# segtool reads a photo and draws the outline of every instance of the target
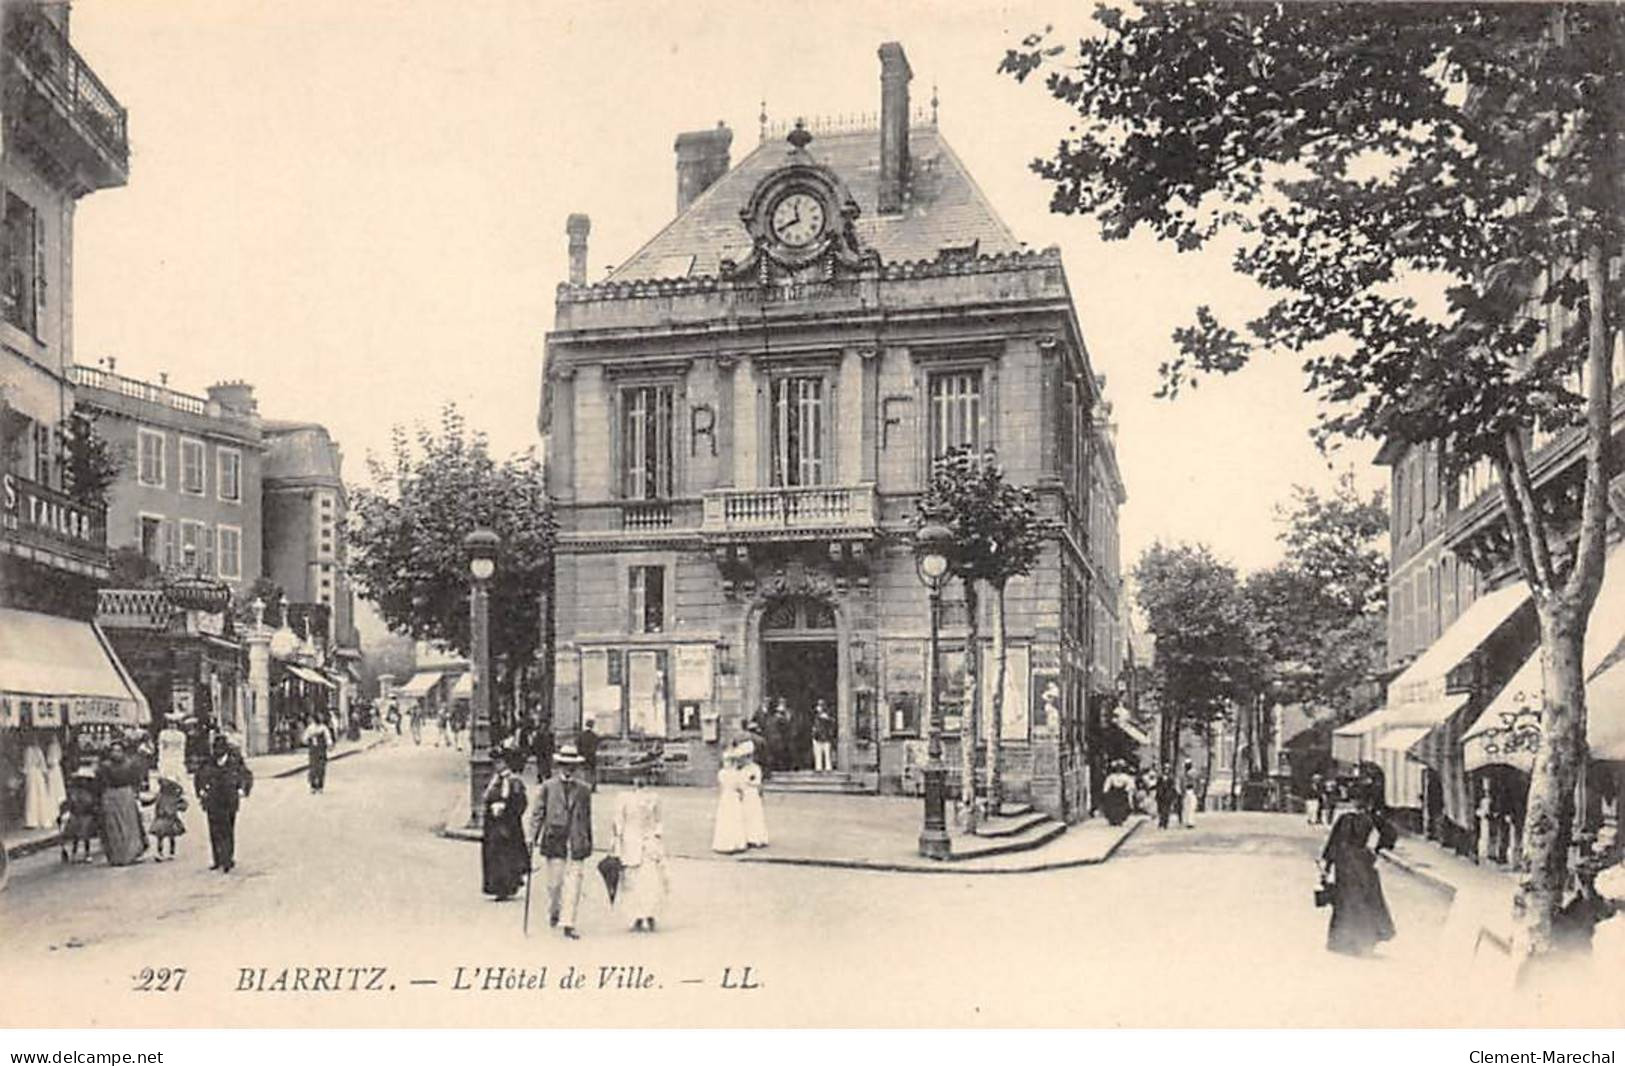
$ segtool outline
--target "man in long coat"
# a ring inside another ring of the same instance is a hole
[[[573,745],[565,744],[552,757],[556,772],[541,784],[533,816],[532,835],[545,860],[548,892],[550,926],[562,925],[565,938],[579,939],[575,926],[586,860],[592,853],[591,788],[577,776],[585,760]]]
[[[211,868],[228,874],[234,868],[235,822],[241,798],[250,794],[254,778],[241,756],[230,744],[224,735],[217,734],[213,737],[211,754],[196,775],[195,783],[200,803],[207,815],[213,861]]]

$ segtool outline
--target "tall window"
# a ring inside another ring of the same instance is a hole
[[[203,443],[197,440],[181,439],[179,445],[181,473],[181,490],[188,494],[202,496],[205,489],[205,476],[204,469],[205,451]]]
[[[823,379],[816,377],[787,377],[772,382],[772,483],[777,486],[817,485],[823,482],[823,456],[826,445],[826,393]]]
[[[621,418],[620,440],[623,496],[633,499],[651,499],[669,497],[673,492],[673,391],[671,386],[641,386],[622,389],[620,394]]]
[[[144,515],[140,519],[140,549],[143,557],[153,564],[162,563],[162,533],[163,521],[160,517]]]
[[[138,433],[139,460],[138,479],[141,485],[163,487],[165,483],[165,439],[163,434],[142,429]]]
[[[229,579],[241,578],[241,531],[237,527],[222,525],[217,529],[218,547],[219,577]]]
[[[219,498],[231,502],[240,502],[242,498],[242,489],[241,482],[242,464],[241,453],[235,449],[222,448],[217,451],[218,461],[217,481]]]
[[[202,522],[182,520],[180,524],[180,563],[182,567],[191,570],[201,570],[204,562],[204,540],[205,528]]]
[[[936,458],[957,447],[982,448],[981,420],[982,412],[982,373],[977,370],[932,374],[929,381],[930,441],[931,457]]]
[[[14,326],[35,334],[44,305],[45,283],[43,233],[37,213],[27,202],[8,192],[4,194],[3,212],[0,216],[0,315]]]
[[[664,631],[664,566],[631,566],[629,570],[629,630],[635,633],[658,633]]]

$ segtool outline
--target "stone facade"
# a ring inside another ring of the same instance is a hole
[[[929,731],[928,600],[910,546],[914,509],[934,455],[958,443],[993,449],[1011,483],[1034,486],[1063,531],[1031,576],[1007,588],[1008,668],[1003,756],[1008,794],[1074,821],[1088,812],[1084,721],[1100,555],[1091,553],[1087,502],[1100,396],[1057,251],[1027,252],[1008,234],[934,127],[915,127],[898,210],[882,213],[877,129],[820,136],[798,128],[787,146],[766,141],[698,197],[666,231],[601,285],[560,285],[547,351],[541,420],[562,534],[556,572],[554,729],[566,735],[590,720],[611,762],[636,750],[658,751],[673,779],[707,785],[744,720],[783,697],[794,719],[791,769],[811,768],[805,724],[811,704],[823,698],[836,718],[835,775],[870,790],[914,788]],[[944,590],[939,716],[948,766],[958,768],[967,620],[958,584]],[[991,594],[982,594],[983,691],[990,685]],[[808,244],[795,226],[811,217],[824,231]]]

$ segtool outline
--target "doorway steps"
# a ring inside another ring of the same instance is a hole
[[[877,782],[863,779],[874,775],[860,775],[849,772],[775,771],[763,784],[763,792],[842,794],[874,794]]]
[[[1054,840],[1066,832],[1066,824],[1032,808],[1026,804],[1005,804],[997,814],[979,821],[975,835],[957,835],[952,838],[950,861],[976,859],[1037,849]]]

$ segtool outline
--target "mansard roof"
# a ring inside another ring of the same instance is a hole
[[[854,227],[863,247],[875,250],[886,263],[935,259],[942,248],[975,246],[980,256],[1015,254],[1023,249],[935,126],[915,125],[910,132],[911,175],[907,200],[902,213],[883,216],[878,211],[880,137],[878,129],[817,133],[805,150],[814,160],[831,168],[842,180],[862,211]],[[635,254],[611,273],[609,283],[717,275],[722,260],[745,261],[752,251],[750,237],[739,215],[758,183],[786,162],[790,148],[779,138],[762,142]]]

